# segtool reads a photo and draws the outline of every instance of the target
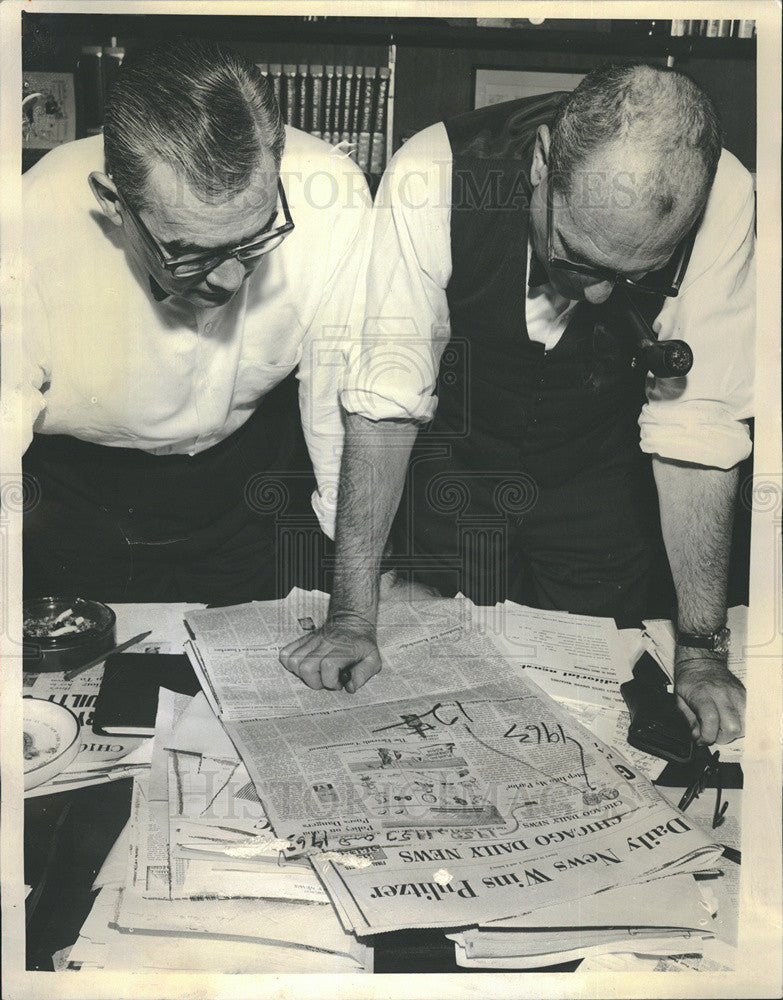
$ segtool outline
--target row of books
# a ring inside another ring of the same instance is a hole
[[[720,19],[704,20],[686,20],[680,19],[671,21],[671,36],[735,37],[740,38],[752,38],[756,32],[755,20]]]
[[[272,82],[285,121],[291,126],[308,132],[334,145],[345,143],[361,169],[372,174],[381,174],[385,165],[386,140],[385,135],[390,73],[389,67],[338,65],[260,63],[259,68]]]

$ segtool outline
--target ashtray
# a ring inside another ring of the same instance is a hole
[[[81,666],[102,653],[111,650],[116,644],[115,636],[116,616],[111,608],[99,602],[82,598],[56,597],[49,596],[23,601],[23,670],[30,672],[49,672],[69,670]]]
[[[80,723],[72,711],[56,702],[28,697],[23,699],[23,743],[24,765],[24,790],[32,789],[54,777],[66,769],[78,754],[80,746]]]

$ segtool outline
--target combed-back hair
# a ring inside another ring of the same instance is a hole
[[[272,86],[254,64],[224,46],[206,39],[176,38],[126,57],[107,99],[104,123],[104,144],[107,169],[123,196],[137,209],[149,207],[145,199],[147,175],[158,159],[166,163],[204,200],[229,198],[247,189],[257,169],[272,162],[279,169],[285,142],[284,125]]]
[[[627,146],[646,158],[651,168],[646,184],[650,200],[661,217],[669,214],[685,197],[693,206],[692,215],[703,207],[715,176],[722,146],[722,131],[717,111],[710,97],[690,78],[679,72],[638,62],[605,64],[590,72],[560,106],[552,126],[548,171],[553,188],[570,196],[575,175],[599,149],[616,143]]]

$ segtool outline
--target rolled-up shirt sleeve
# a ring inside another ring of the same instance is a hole
[[[365,312],[364,287],[371,208],[371,195],[359,168],[339,149],[332,152],[333,168],[329,176],[324,172],[323,183],[334,184],[338,195],[331,213],[323,213],[322,228],[328,235],[327,246],[320,249],[328,264],[319,306],[305,335],[297,373],[303,432],[316,478],[317,490],[312,493],[311,502],[322,529],[330,538],[334,537],[340,464],[344,437],[343,420],[339,397],[351,359],[360,349],[361,327]]]
[[[403,419],[425,422],[433,417],[437,403],[435,388],[441,356],[450,336],[448,307],[445,290],[451,274],[450,232],[451,152],[444,126],[440,122],[411,137],[392,160],[379,186],[374,205],[366,280],[366,308],[361,349],[352,359],[340,399],[345,410],[372,420]]]
[[[660,340],[683,339],[691,346],[694,360],[688,376],[672,379],[647,378],[647,401],[640,414],[641,450],[661,457],[727,470],[748,456],[752,448],[747,420],[753,415],[753,395],[756,287],[755,278],[754,194],[751,176],[732,155],[724,150],[680,295],[666,301],[654,325]]]
[[[51,368],[48,355],[49,325],[47,311],[28,262],[23,265],[22,328],[21,343],[12,364],[8,365],[4,380],[0,410],[0,433],[5,454],[21,457],[32,441],[36,422],[46,407],[45,388],[49,381]]]

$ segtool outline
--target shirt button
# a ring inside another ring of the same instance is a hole
[[[135,508],[131,507],[128,508],[128,513],[129,515],[133,515],[135,512]]]
[[[92,396],[94,397],[91,397],[91,402],[92,404],[96,404],[98,400],[96,396]]]

